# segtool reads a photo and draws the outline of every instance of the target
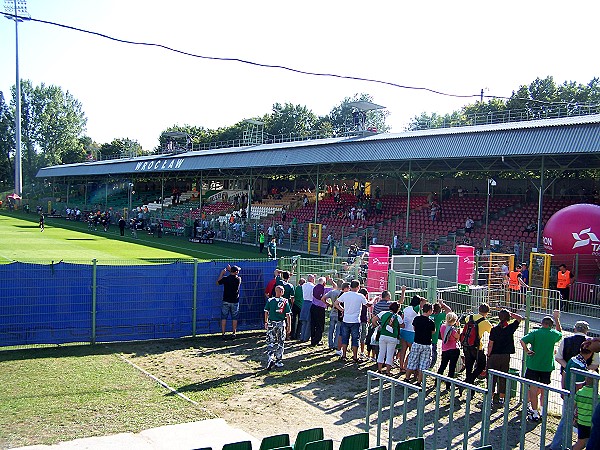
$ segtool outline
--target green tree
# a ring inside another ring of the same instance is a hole
[[[42,155],[42,164],[47,165],[56,165],[71,162],[82,162],[85,158],[85,152],[79,139],[85,130],[87,120],[83,112],[81,103],[67,91],[63,92],[62,88],[55,86],[46,86],[42,83],[34,89],[33,98],[35,125],[34,137]]]
[[[100,146],[100,159],[112,159],[122,157],[131,157],[140,156],[143,154],[141,145],[135,140],[128,138],[116,138],[109,143],[105,143]]]
[[[56,86],[47,86],[43,83],[35,88],[29,80],[21,80],[21,131],[23,176],[24,184],[32,182],[39,168],[43,166],[83,161],[86,156],[79,138],[85,129],[86,119],[80,102],[69,93]],[[11,110],[15,110],[16,89],[13,85],[12,91]],[[11,131],[14,140],[15,129],[11,126]]]
[[[282,104],[276,102],[273,106],[271,114],[264,116],[262,120],[265,124],[265,132],[276,137],[283,135],[307,135],[314,130],[317,122],[317,118],[315,114],[305,106],[288,103]]]

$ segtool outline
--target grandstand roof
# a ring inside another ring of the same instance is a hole
[[[166,155],[157,155],[46,167],[39,170],[37,177],[90,177],[111,175],[140,174],[155,175],[172,172],[177,173],[202,171],[208,175],[241,174],[253,169],[253,174],[280,174],[303,168],[310,172],[318,165],[325,170],[343,167],[350,173],[388,172],[406,170],[410,161],[412,170],[444,172],[462,170],[475,171],[522,170],[538,170],[543,156],[545,169],[571,169],[600,168],[600,114],[573,117],[462,127],[434,129],[381,134],[363,137],[341,137],[205,150]]]

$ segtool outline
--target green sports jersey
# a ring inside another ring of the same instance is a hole
[[[445,321],[446,317],[446,313],[444,312],[439,312],[441,313],[431,315],[431,318],[434,322],[436,330],[432,337],[432,344],[437,344],[439,337],[439,333],[441,324]]]
[[[287,298],[289,300],[294,296],[295,292],[293,285],[288,282],[284,281],[280,276],[276,276],[276,286],[283,286],[284,290],[283,297]]]
[[[301,309],[304,301],[303,298],[303,292],[302,287],[303,286],[299,285],[295,287],[294,299],[294,303],[297,307]]]
[[[288,300],[284,297],[273,297],[267,300],[264,310],[268,312],[268,321],[280,321],[285,320],[285,316],[291,313],[291,309]]]
[[[541,327],[527,334],[521,339],[524,343],[529,344],[534,353],[533,355],[527,357],[526,367],[530,369],[542,372],[551,372],[555,369],[554,358],[554,348],[556,343],[560,341],[562,337],[562,333],[553,329]]]

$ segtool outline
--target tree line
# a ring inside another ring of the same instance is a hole
[[[600,78],[594,77],[588,84],[583,84],[572,81],[566,81],[558,86],[551,75],[543,79],[537,78],[528,85],[522,85],[507,98],[492,98],[486,101],[482,100],[464,106],[460,109],[446,114],[430,113],[424,112],[412,119],[408,127],[409,130],[413,130],[504,122],[529,120],[541,118],[551,118],[594,113],[600,113]]]

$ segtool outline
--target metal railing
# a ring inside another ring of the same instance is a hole
[[[596,104],[575,104],[571,105],[561,105],[549,107],[494,111],[485,112],[473,114],[464,114],[441,116],[428,120],[418,120],[412,125],[412,129],[418,130],[457,127],[527,121],[567,117],[590,115],[600,113],[600,105]]]

